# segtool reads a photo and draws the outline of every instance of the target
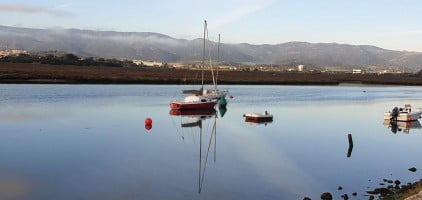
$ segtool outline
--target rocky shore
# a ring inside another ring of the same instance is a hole
[[[334,194],[327,192],[322,193],[318,199],[326,200],[341,199],[346,200],[350,199],[354,199],[359,196],[364,199],[372,200],[376,199],[383,200],[422,200],[422,179],[413,183],[407,182],[402,181],[404,180],[393,180],[384,178],[378,182],[372,180],[368,180],[368,182],[372,182],[376,184],[375,188],[368,190],[363,194],[358,194],[357,192],[347,193],[348,192],[343,193],[343,187],[339,186]],[[414,167],[408,169],[412,174],[418,170]],[[303,200],[311,200],[311,197],[304,197]],[[366,188],[369,189],[370,187]]]

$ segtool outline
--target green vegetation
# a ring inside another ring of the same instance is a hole
[[[0,58],[0,62],[11,63],[31,63],[40,64],[61,65],[65,65],[88,66],[103,66],[116,67],[137,66],[131,61],[126,61],[128,60],[123,61],[115,59],[94,58],[92,57],[85,58],[81,58],[73,54],[64,54],[60,56],[49,54],[41,56],[40,55],[20,54],[18,55],[14,55],[2,57]]]

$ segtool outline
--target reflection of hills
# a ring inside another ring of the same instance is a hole
[[[421,129],[422,127],[422,126],[418,120],[406,122],[400,121],[396,121],[384,120],[383,124],[388,127],[391,131],[391,132],[396,133],[398,132],[409,133],[411,129]]]
[[[199,127],[200,142],[199,143],[199,162],[198,189],[198,193],[201,193],[207,165],[208,159],[210,152],[212,146],[214,146],[214,162],[216,162],[216,129],[217,113],[215,109],[202,109],[200,110],[170,110],[170,115],[175,116],[179,116],[182,118],[181,124],[181,128],[184,129],[188,128]],[[203,124],[208,120],[213,123],[206,153],[205,158],[203,158],[203,146],[202,142],[203,138]],[[212,120],[213,117],[213,122]]]

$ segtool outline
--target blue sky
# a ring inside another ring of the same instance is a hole
[[[332,42],[359,45],[373,45],[388,49],[399,50],[418,51],[422,52],[422,1],[418,0],[265,0],[140,0],[101,1],[97,0],[9,0],[0,0],[0,25],[36,28],[71,28],[101,30],[142,32],[157,32],[177,38],[190,39],[201,37],[204,18],[208,21],[210,38],[215,39],[220,32],[222,36],[222,42],[229,43],[274,44],[292,41],[301,41],[317,43],[321,42],[328,43]]]

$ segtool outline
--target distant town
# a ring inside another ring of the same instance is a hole
[[[41,63],[44,64],[62,64],[85,65],[94,65],[99,66],[99,65],[119,67],[145,67],[168,68],[190,70],[198,70],[206,68],[207,69],[211,67],[222,71],[246,71],[279,72],[290,72],[313,73],[331,73],[354,74],[399,74],[406,73],[404,69],[400,70],[396,70],[400,67],[392,67],[388,69],[378,66],[373,66],[362,68],[354,68],[352,69],[333,66],[319,67],[308,66],[304,64],[299,64],[295,66],[291,65],[287,66],[268,64],[251,64],[229,63],[231,64],[223,63],[211,62],[212,66],[209,66],[209,60],[203,68],[201,62],[181,63],[183,62],[164,62],[148,60],[122,58],[118,59],[90,58],[79,57],[73,54],[63,53],[54,53],[59,55],[50,54],[52,52],[39,52],[31,53],[25,50],[13,49],[0,50],[0,62],[26,63],[31,62],[26,59],[29,57],[40,59],[44,57],[48,57],[63,58],[63,63],[55,61],[59,63]],[[76,62],[68,63],[70,59]],[[100,63],[93,64],[95,60]],[[38,60],[32,60],[36,63]]]

